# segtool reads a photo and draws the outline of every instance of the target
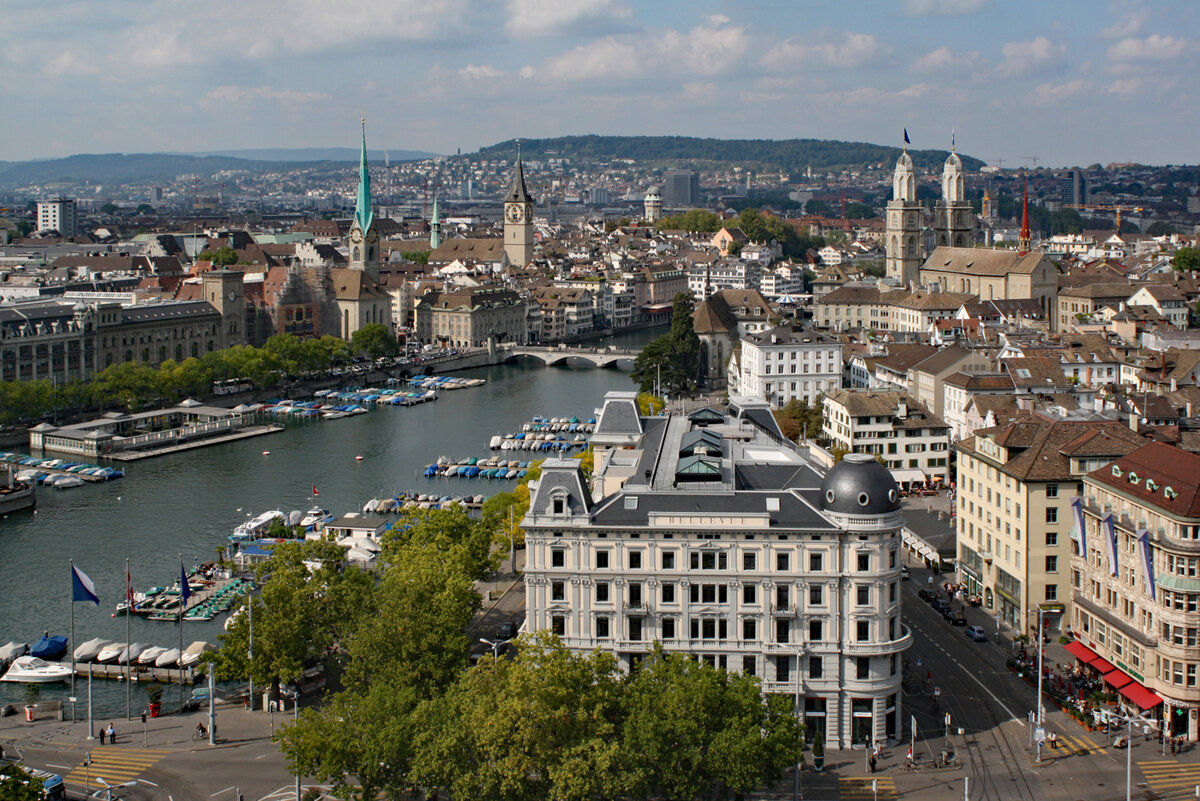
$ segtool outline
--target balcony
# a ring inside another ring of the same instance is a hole
[[[784,619],[795,618],[797,615],[797,610],[796,606],[773,606],[771,608],[771,618]]]
[[[868,642],[849,642],[845,644],[843,650],[846,655],[853,656],[871,656],[888,655],[902,652],[908,649],[912,643],[912,635],[907,626],[901,626],[903,633],[901,637],[895,640],[879,642],[874,641]]]
[[[624,606],[624,611],[626,615],[638,617],[643,617],[648,615],[648,605],[644,602],[626,602]]]

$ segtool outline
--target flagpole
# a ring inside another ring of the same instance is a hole
[[[92,702],[92,664],[89,662],[88,667],[89,671],[88,676],[88,731],[87,740],[94,740],[94,728]]]
[[[130,631],[132,612],[129,596],[129,560],[127,557],[126,562],[126,635],[127,642],[126,661],[126,691],[127,713],[126,717],[127,721],[131,718],[131,691],[130,682],[131,678],[132,646],[133,644],[130,635]]]
[[[71,649],[71,697],[73,700],[76,696],[76,662],[74,653],[76,648],[75,637],[74,610],[74,569],[73,560],[69,560],[71,580],[70,623],[70,638],[67,646]],[[72,722],[76,722],[76,704],[72,700]]]
[[[184,606],[186,603],[186,577],[183,573],[182,553],[179,553],[179,562],[181,574],[180,580],[181,582],[180,591],[180,605],[178,615],[179,639],[179,663],[180,705],[180,711],[182,714],[184,701],[183,695],[184,681],[183,670],[184,672],[183,657],[183,620]]]

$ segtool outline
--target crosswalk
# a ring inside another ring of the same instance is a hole
[[[1200,785],[1200,764],[1182,764],[1176,761],[1158,760],[1154,761],[1140,761],[1136,763],[1154,792],[1163,795],[1185,793],[1190,796],[1193,788]]]
[[[839,779],[839,793],[841,801],[896,801],[899,797],[894,779],[886,776],[876,776],[874,777],[848,777]]]
[[[102,746],[94,748],[90,753],[90,764],[86,764],[86,760],[79,762],[65,777],[65,783],[91,790],[124,783],[136,778],[170,752],[166,750]]]
[[[1098,744],[1089,737],[1077,734],[1069,735],[1058,735],[1058,750],[1071,755],[1102,754],[1107,752],[1106,746]]]

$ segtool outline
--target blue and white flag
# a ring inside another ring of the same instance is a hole
[[[911,142],[905,126],[904,131],[904,140],[906,144],[910,144]]]
[[[1074,529],[1072,536],[1076,541],[1078,545],[1080,555],[1086,560],[1088,557],[1085,522],[1082,507],[1081,498],[1076,497],[1071,502],[1072,514]]]
[[[1148,531],[1143,530],[1138,539],[1141,549],[1144,576],[1146,584],[1146,590],[1152,599],[1156,601],[1156,586],[1155,573],[1153,563],[1153,552]]]
[[[93,581],[77,567],[72,564],[72,602],[91,602],[98,606],[100,602],[96,593]]]
[[[185,608],[191,593],[187,572],[181,563],[180,595],[181,593],[181,608]]]
[[[1103,522],[1109,547],[1110,575],[1117,576],[1118,572],[1118,540],[1113,515],[1110,513],[1105,515]]]

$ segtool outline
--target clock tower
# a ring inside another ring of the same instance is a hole
[[[355,212],[349,234],[350,250],[349,264],[351,268],[364,272],[374,282],[378,283],[380,275],[380,248],[378,231],[374,223],[365,140],[365,118],[361,121],[363,126],[359,182]]]
[[[504,201],[504,251],[511,265],[526,267],[533,258],[533,225],[532,221],[533,199],[527,189],[523,172],[523,165],[518,145],[518,158],[511,188]]]

